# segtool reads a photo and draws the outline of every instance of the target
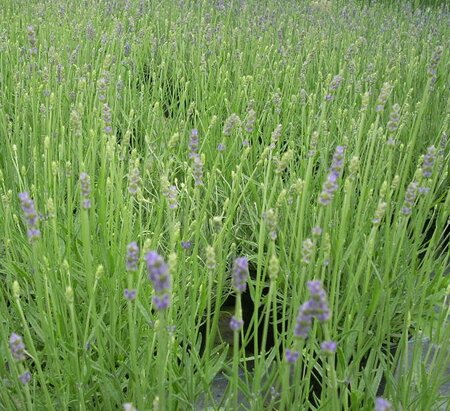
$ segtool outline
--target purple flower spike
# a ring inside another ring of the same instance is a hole
[[[244,323],[243,320],[241,320],[237,318],[234,316],[232,316],[229,325],[230,325],[230,329],[234,331],[239,331],[242,327]]]
[[[232,278],[233,282],[233,286],[238,293],[243,293],[246,289],[246,282],[249,274],[248,267],[248,261],[247,257],[239,257],[234,261]]]
[[[91,187],[90,178],[88,174],[84,172],[83,172],[81,173],[80,174],[80,181],[82,201],[82,205],[84,209],[89,209],[91,205],[91,203],[89,198],[91,191]]]
[[[147,265],[149,279],[152,283],[156,294],[153,298],[153,304],[157,310],[162,310],[168,308],[170,301],[171,281],[168,266],[165,262],[162,256],[161,256],[155,251],[151,251],[146,254],[145,258]]]
[[[21,203],[21,207],[24,213],[26,221],[28,226],[27,235],[30,241],[37,239],[41,233],[37,226],[39,218],[38,217],[33,200],[30,197],[28,192],[23,192],[18,195]]]
[[[135,300],[137,293],[135,289],[125,289],[124,292],[124,296],[128,301],[132,301]]]
[[[337,347],[337,343],[333,341],[323,341],[320,346],[323,352],[327,354],[332,354],[336,352]]]
[[[287,349],[285,353],[285,358],[288,364],[293,364],[298,360],[299,356],[299,352],[293,350]]]
[[[138,269],[139,255],[139,248],[136,242],[132,242],[127,245],[126,266],[126,270],[131,272],[133,271],[137,271]]]
[[[198,156],[199,141],[198,134],[198,130],[196,129],[192,129],[191,134],[191,136],[189,142],[189,149],[190,153],[189,154],[189,158],[193,158],[197,156]]]
[[[185,250],[187,250],[191,248],[192,246],[192,242],[190,241],[181,241],[181,247]]]
[[[311,328],[312,322],[312,315],[308,314],[306,308],[308,303],[304,303],[300,308],[297,316],[295,329],[294,330],[294,337],[299,338],[306,339]]]
[[[377,397],[375,401],[375,406],[374,411],[393,411],[394,409],[391,403],[387,400],[381,397]]]
[[[31,380],[32,376],[30,372],[29,371],[25,371],[24,373],[19,376],[19,379],[22,383],[24,385],[28,384]]]
[[[170,304],[170,298],[169,294],[163,294],[159,296],[157,295],[153,296],[153,304],[156,310],[161,311],[159,310],[164,310],[168,308]]]
[[[9,345],[11,353],[13,357],[16,361],[24,361],[26,357],[25,356],[25,346],[23,342],[23,340],[21,336],[15,333],[12,333],[9,340]]]
[[[423,177],[428,178],[430,178],[432,175],[433,168],[436,157],[437,151],[435,147],[431,146],[427,148],[427,153],[424,155],[422,169]]]

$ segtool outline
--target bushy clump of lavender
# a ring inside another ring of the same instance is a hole
[[[337,182],[341,173],[343,168],[345,147],[341,146],[337,146],[335,151],[329,173],[323,185],[321,193],[319,197],[319,202],[325,206],[330,204],[338,187]]]
[[[28,228],[27,235],[30,241],[32,241],[40,237],[41,233],[38,227],[38,219],[39,221],[38,215],[35,209],[35,206],[33,201],[30,197],[28,192],[21,192],[19,196],[21,207],[24,213]]]
[[[168,308],[170,304],[171,281],[169,268],[162,256],[155,251],[149,251],[145,256],[148,273],[148,279],[152,282],[155,293],[153,297],[153,304],[156,310],[163,310]]]

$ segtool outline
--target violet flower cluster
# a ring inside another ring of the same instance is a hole
[[[435,147],[436,146],[431,146],[427,148],[427,153],[424,155],[422,167],[422,173],[423,177],[428,178],[432,177],[432,173],[436,157],[437,151]]]
[[[82,206],[84,209],[88,209],[91,207],[91,203],[90,199],[91,187],[90,178],[88,174],[84,172],[80,173],[80,183],[82,200]]]
[[[189,143],[189,158],[191,158],[193,162],[193,170],[194,182],[195,186],[203,184],[203,161],[198,151],[199,147],[199,143],[198,130],[196,129],[192,129],[190,138]]]
[[[415,180],[408,185],[407,190],[405,194],[404,204],[401,210],[402,214],[405,215],[410,215],[416,199],[418,190],[418,184]]]
[[[320,281],[316,280],[308,282],[308,288],[311,295],[311,299],[303,304],[300,308],[298,314],[294,334],[295,338],[307,338],[309,332],[311,328],[313,318],[316,318],[320,322],[324,322],[330,319],[330,312],[328,306],[327,297]]]
[[[138,270],[139,254],[139,248],[136,242],[132,242],[127,245],[126,264],[126,270],[130,272],[136,271]]]
[[[319,202],[325,206],[329,205],[334,197],[334,193],[338,190],[338,184],[337,182],[343,169],[345,148],[342,146],[337,146],[335,151],[329,173],[326,180],[323,185],[321,194],[319,196]]]
[[[9,345],[12,356],[15,361],[20,362],[25,361],[26,358],[25,353],[25,346],[22,337],[16,333],[12,333],[9,340]],[[32,376],[30,372],[27,370],[18,377],[21,382],[25,385],[31,380]]]
[[[248,261],[247,257],[238,257],[234,262],[232,276],[232,281],[234,289],[237,293],[241,293],[245,292],[247,284],[247,280],[249,275],[248,265]]]
[[[330,101],[334,99],[334,94],[335,92],[339,87],[343,80],[343,77],[339,75],[335,75],[337,76],[334,76],[329,86],[329,93],[326,95],[325,100]]]
[[[19,198],[21,205],[21,207],[24,213],[28,228],[27,235],[30,241],[32,241],[40,237],[41,233],[38,227],[38,219],[39,221],[38,215],[35,209],[35,206],[33,201],[30,197],[28,192],[23,192],[19,194]]]
[[[170,303],[171,280],[168,266],[161,255],[160,255],[155,251],[151,251],[146,254],[145,258],[147,266],[149,280],[152,282],[155,293],[153,297],[153,305],[157,311],[164,310],[169,307]]]

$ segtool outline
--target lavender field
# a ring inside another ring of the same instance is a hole
[[[256,410],[324,410],[429,411],[450,409],[450,139],[450,5],[445,2],[333,0],[1,0],[0,5],[0,321],[0,410]]]

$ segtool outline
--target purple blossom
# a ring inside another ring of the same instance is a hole
[[[317,280],[313,281],[309,281],[307,284],[311,295],[311,299],[305,302],[299,309],[296,321],[296,325],[294,331],[294,336],[297,338],[307,338],[309,332],[311,328],[313,318],[316,318],[320,322],[324,322],[330,319],[330,313],[327,300],[327,297],[320,281]]]
[[[312,316],[306,312],[306,302],[300,308],[296,320],[296,325],[294,329],[294,337],[299,338],[303,338],[303,339],[307,338],[307,337],[312,325]]]
[[[125,289],[124,292],[124,298],[128,300],[128,301],[132,301],[135,300],[137,293],[138,292],[134,289]]]
[[[225,145],[223,143],[219,143],[217,147],[217,149],[219,152],[223,152],[225,149]]]
[[[329,205],[334,197],[334,193],[337,191],[338,187],[337,181],[339,176],[336,173],[332,172],[328,174],[327,178],[322,187],[322,191],[319,197],[319,201],[323,206]]]
[[[203,162],[201,158],[198,155],[193,158],[193,173],[195,184],[196,186],[201,185],[203,185],[203,180],[202,182],[203,176]]]
[[[229,325],[231,330],[235,331],[239,331],[242,327],[244,323],[243,320],[236,318],[238,317],[232,316]]]
[[[233,267],[232,279],[233,281],[233,286],[237,293],[241,293],[245,291],[247,284],[246,284],[248,277],[249,273],[248,268],[248,261],[247,257],[240,257],[235,259]]]
[[[191,136],[189,142],[189,148],[190,152],[189,154],[189,158],[193,158],[197,156],[198,156],[199,140],[198,134],[198,130],[196,129],[192,129],[191,132]]]
[[[192,242],[190,241],[181,241],[181,247],[185,250],[187,250],[191,248],[192,246]]]
[[[391,403],[387,400],[381,397],[377,397],[375,401],[375,406],[374,411],[393,411],[393,408]]]
[[[170,302],[171,280],[168,266],[162,257],[155,251],[150,251],[145,256],[148,272],[148,278],[152,283],[156,294],[153,298],[153,303],[156,309],[159,310],[165,309],[169,306]]]
[[[323,341],[320,346],[323,352],[327,354],[332,354],[336,352],[337,347],[337,343],[333,341]]]
[[[25,385],[29,383],[31,380],[32,376],[30,372],[29,371],[25,371],[23,374],[19,375],[19,379],[21,383]]]
[[[436,157],[437,151],[435,147],[431,146],[427,148],[427,152],[424,156],[423,160],[422,171],[423,177],[428,178],[430,178],[432,175],[433,168]]]
[[[418,188],[418,183],[414,181],[408,185],[408,186],[407,190],[405,194],[404,204],[401,210],[402,214],[405,215],[410,215],[416,199]]]
[[[343,77],[339,75],[335,75],[337,76],[334,76],[329,86],[329,93],[326,95],[325,99],[326,101],[330,101],[334,99],[334,93],[339,87],[343,80]]]
[[[159,296],[157,295],[153,296],[152,301],[154,306],[156,310],[161,311],[159,310],[164,310],[168,308],[170,304],[170,298],[169,294],[163,294]]]
[[[15,333],[12,333],[9,340],[9,345],[11,353],[13,357],[16,361],[24,361],[26,357],[25,356],[25,346],[23,340],[21,336]]]
[[[139,248],[136,242],[132,242],[127,245],[126,266],[126,270],[129,271],[137,271],[138,269],[139,253]]]
[[[332,161],[332,164],[330,168],[330,171],[339,175],[341,174],[343,168],[344,156],[345,148],[342,146],[337,146],[334,153]]]
[[[294,364],[298,359],[299,357],[299,353],[300,352],[288,349],[287,349],[285,353],[285,357],[286,361],[290,364]]]
[[[123,406],[123,410],[126,411],[137,411],[137,410],[133,405],[132,403],[124,403]]]
[[[111,134],[112,132],[111,120],[112,121],[111,111],[107,103],[106,102],[103,106],[103,114],[104,132],[107,134]]]
[[[84,172],[83,172],[81,173],[80,174],[80,184],[82,200],[82,206],[84,209],[88,209],[91,207],[91,203],[89,198],[91,191],[91,189],[90,178],[88,174]]]
[[[38,215],[35,209],[35,206],[33,201],[30,197],[28,192],[23,192],[18,195],[21,203],[21,207],[24,213],[27,222],[28,228],[27,234],[30,241],[37,239],[41,233],[37,226],[38,226],[38,219],[39,221]]]

